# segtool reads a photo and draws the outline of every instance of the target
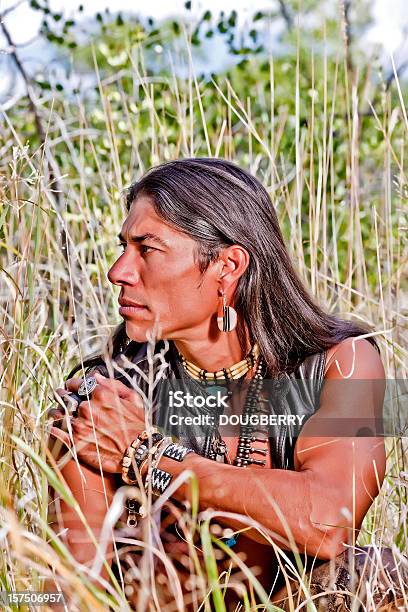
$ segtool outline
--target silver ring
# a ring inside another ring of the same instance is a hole
[[[86,377],[81,384],[76,393],[80,396],[90,396],[93,390],[96,388],[97,384],[96,378],[93,376],[89,376],[91,377]]]

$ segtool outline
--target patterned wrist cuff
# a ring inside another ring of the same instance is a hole
[[[151,484],[152,493],[157,496],[161,495],[168,487],[173,477],[172,474],[158,468],[153,468],[150,473],[146,476],[145,487],[147,488],[148,485]]]
[[[194,452],[193,449],[184,446],[180,444],[174,443],[170,443],[166,448],[162,455],[163,457],[167,457],[180,462],[184,459],[187,454]]]

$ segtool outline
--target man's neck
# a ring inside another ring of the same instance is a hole
[[[243,359],[248,351],[250,347],[244,352],[241,348],[236,331],[225,333],[220,333],[215,342],[208,339],[188,340],[190,341],[180,340],[173,340],[177,349],[186,360],[191,362],[201,369],[205,369],[209,372],[214,372],[224,368],[230,367]]]

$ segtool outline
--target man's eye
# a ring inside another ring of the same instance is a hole
[[[141,254],[145,254],[151,251],[155,250],[153,247],[145,245],[140,245],[140,250]]]
[[[143,255],[155,250],[157,250],[153,247],[146,245],[140,245],[140,253]],[[126,242],[120,242],[116,244],[124,251],[126,250],[127,244]]]

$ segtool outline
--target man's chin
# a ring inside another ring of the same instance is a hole
[[[143,325],[133,323],[129,321],[126,321],[126,333],[129,339],[136,342],[143,343],[149,341],[153,338],[157,341],[163,338],[162,329],[160,325],[145,324]]]

